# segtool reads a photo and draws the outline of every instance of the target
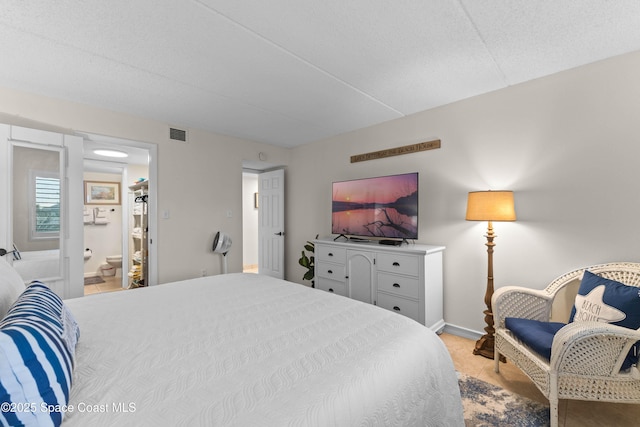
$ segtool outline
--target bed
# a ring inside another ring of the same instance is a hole
[[[200,426],[336,426],[371,425],[464,426],[457,378],[449,354],[440,339],[427,328],[407,318],[374,306],[266,276],[238,273],[194,279],[151,287],[68,300],[64,302],[79,325],[80,335],[76,345],[72,384],[62,426],[150,426],[169,425]]]
[[[21,259],[14,259],[13,266],[23,279],[27,283],[39,278],[46,278],[59,276],[60,264],[60,252],[58,249],[51,250],[18,252]]]

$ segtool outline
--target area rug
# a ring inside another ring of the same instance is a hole
[[[459,383],[464,411],[465,427],[538,427],[549,426],[549,406],[534,401],[478,379],[458,372]]]
[[[105,280],[101,279],[103,278],[99,276],[93,276],[91,277],[85,277],[84,280],[84,285],[91,285],[96,284],[105,283]]]

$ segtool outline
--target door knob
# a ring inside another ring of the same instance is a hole
[[[18,260],[21,259],[21,256],[19,252],[15,247],[15,245],[14,244],[14,249],[11,251],[7,251],[6,249],[2,248],[0,248],[0,256],[4,256],[8,254],[13,254],[14,260]]]

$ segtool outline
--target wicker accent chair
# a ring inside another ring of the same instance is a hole
[[[640,403],[640,372],[635,365],[625,372],[620,372],[620,367],[633,344],[640,340],[640,331],[606,323],[592,322],[572,322],[561,328],[553,338],[550,362],[540,356],[522,343],[505,327],[505,318],[512,317],[549,321],[568,322],[569,310],[573,305],[583,273],[587,270],[600,276],[632,286],[640,287],[640,263],[609,263],[577,269],[555,279],[543,290],[535,290],[514,286],[502,287],[493,294],[492,303],[495,325],[495,371],[499,373],[500,355],[502,354],[524,372],[550,402],[551,427],[558,426],[558,399],[589,400],[623,403]]]

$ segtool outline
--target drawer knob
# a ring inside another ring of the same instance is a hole
[[[395,283],[394,282],[393,287],[397,288],[400,288],[400,285],[398,283]]]
[[[399,312],[401,311],[399,307],[398,306],[394,306],[393,309],[394,310]]]
[[[397,262],[393,262],[393,264],[392,265],[397,267],[401,265]]]
[[[335,291],[331,288],[330,287],[328,291],[332,293]]]
[[[328,270],[327,273],[329,274],[333,274],[333,271],[332,270]]]
[[[333,253],[328,253],[329,258],[330,257],[333,257],[334,256]]]

